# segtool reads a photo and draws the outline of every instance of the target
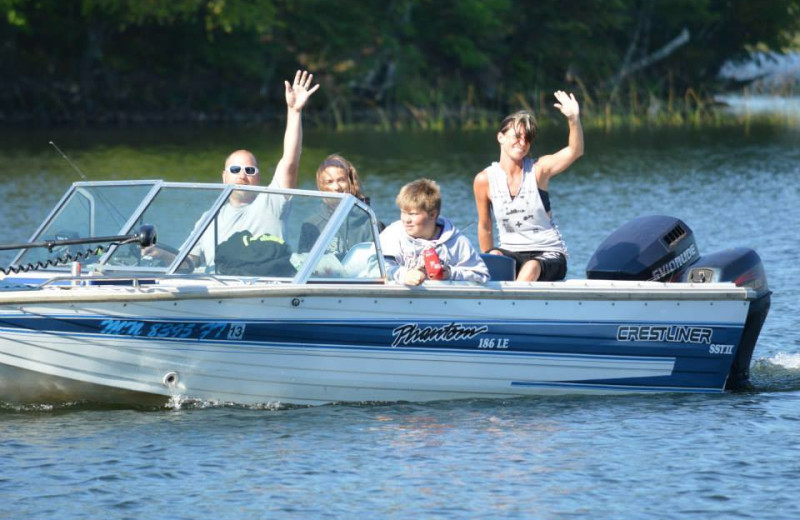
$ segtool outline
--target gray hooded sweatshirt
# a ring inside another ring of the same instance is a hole
[[[440,236],[432,240],[413,238],[407,234],[401,221],[397,221],[388,226],[380,235],[380,242],[386,265],[387,275],[392,279],[399,282],[404,280],[406,272],[410,269],[422,268],[424,264],[423,252],[427,249],[433,247],[438,255],[442,264],[450,270],[450,280],[476,281],[483,284],[489,280],[488,269],[467,237],[461,234],[447,218],[439,217],[436,222],[443,228]]]

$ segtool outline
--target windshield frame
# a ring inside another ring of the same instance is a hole
[[[313,197],[323,203],[323,199],[339,199],[337,206],[324,226],[304,262],[292,278],[275,277],[268,280],[298,284],[308,284],[315,269],[326,253],[326,249],[355,207],[367,212],[372,230],[372,242],[376,251],[381,280],[386,276],[380,244],[377,217],[368,205],[350,194],[263,186],[248,186],[213,183],[194,183],[172,182],[157,180],[108,181],[79,181],[72,184],[31,236],[28,242],[34,242],[53,224],[73,197],[85,197],[89,202],[91,219],[99,218],[93,206],[100,203],[93,201],[92,193],[82,191],[88,188],[106,187],[151,186],[119,230],[119,236],[128,235],[135,232],[134,228],[163,190],[172,188],[210,190],[218,190],[219,194],[197,222],[195,227],[185,239],[173,261],[168,266],[114,265],[109,263],[120,246],[112,245],[93,263],[97,271],[118,274],[134,272],[157,275],[181,275],[179,269],[234,191],[248,191],[291,197]],[[375,279],[340,279],[339,282],[375,282]],[[12,265],[18,265],[28,248],[17,253]],[[265,279],[257,276],[226,275],[214,275],[221,277]],[[56,270],[70,270],[68,263],[49,268]],[[90,229],[94,230],[95,222],[89,222]],[[324,280],[312,279],[313,284]]]
[[[91,205],[95,204],[93,197],[85,196],[83,189],[95,187],[126,186],[143,186],[152,185],[150,189],[143,199],[154,196],[157,191],[157,186],[164,181],[155,180],[107,181],[77,181],[72,184],[29,238],[28,243],[38,241],[44,232],[58,217],[75,196],[82,196],[89,200]],[[135,221],[135,217],[141,213],[142,203],[132,212],[128,220],[123,224],[118,233],[120,235],[127,234]],[[30,249],[24,249],[19,251],[11,263],[14,266],[18,266],[23,257]],[[55,270],[69,270],[69,265],[60,265],[51,267]],[[97,264],[101,264],[110,251],[106,251],[98,260]],[[96,222],[91,222],[93,234]],[[92,208],[93,214],[96,209]]]

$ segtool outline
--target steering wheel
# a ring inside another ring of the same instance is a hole
[[[139,248],[140,256],[136,264],[137,266],[146,267],[167,267],[172,263],[172,259],[168,261],[161,257],[156,257],[148,255],[141,255],[141,250]],[[160,243],[151,247],[159,249],[176,256],[179,252],[179,250],[169,245]]]

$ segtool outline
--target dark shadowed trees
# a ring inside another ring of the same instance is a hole
[[[300,67],[313,71],[324,86],[314,119],[339,126],[366,120],[387,126],[405,118],[422,126],[447,123],[447,117],[473,118],[482,111],[503,112],[521,106],[546,107],[555,88],[577,91],[588,111],[645,111],[650,100],[699,99],[718,88],[717,71],[726,60],[745,58],[752,48],[782,50],[800,32],[800,0],[543,0],[536,2],[505,0],[358,0],[335,2],[325,0],[173,0],[166,2],[137,0],[0,0],[0,120],[67,124],[207,120],[262,120],[281,113],[281,81]]]

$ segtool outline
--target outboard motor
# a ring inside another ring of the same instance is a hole
[[[588,279],[628,280],[700,283],[723,282],[733,282],[737,285],[754,289],[761,295],[769,292],[764,268],[760,258],[754,250],[742,247],[733,248],[701,256],[692,231],[682,220],[674,217],[656,215],[635,218],[611,233],[601,244],[590,259],[586,269]]]
[[[698,260],[700,255],[691,229],[679,219],[673,217],[656,215],[636,218],[623,225],[607,237],[594,253],[587,266],[587,278],[592,279],[669,281],[686,266]]]
[[[732,282],[738,286],[750,288],[756,291],[756,297],[751,301],[744,329],[726,388],[739,388],[747,383],[751,358],[755,343],[769,310],[771,299],[763,264],[758,254],[754,250],[742,247],[735,248],[700,256],[692,230],[681,220],[673,217],[656,215],[640,217],[630,221],[611,233],[601,244],[590,259],[586,269],[588,279],[653,281],[695,283]]]

